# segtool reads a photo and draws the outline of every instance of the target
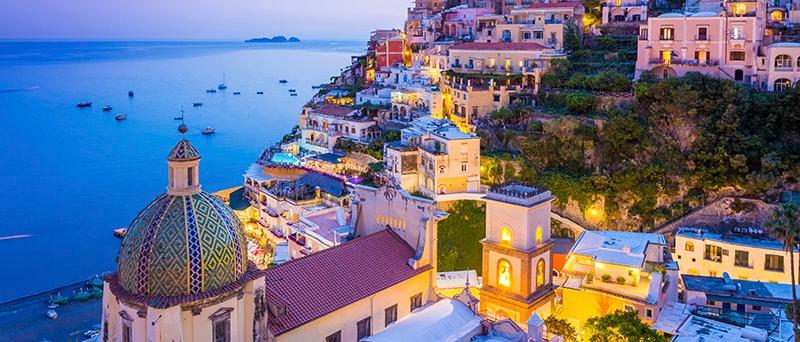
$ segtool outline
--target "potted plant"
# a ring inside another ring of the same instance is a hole
[[[603,274],[602,276],[602,280],[605,282],[610,282],[611,278],[612,277],[608,274]]]
[[[589,272],[586,276],[586,282],[590,284],[593,282],[594,274],[593,272]]]
[[[626,280],[624,276],[618,276],[616,279],[616,280],[619,284],[624,285],[626,282]]]

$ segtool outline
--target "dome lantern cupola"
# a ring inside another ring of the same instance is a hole
[[[187,139],[182,139],[173,148],[168,156],[168,182],[167,193],[171,195],[193,195],[201,192],[201,188],[199,176],[199,169],[200,155],[193,145]]]

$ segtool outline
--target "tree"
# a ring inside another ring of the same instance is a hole
[[[786,203],[774,209],[772,218],[768,223],[768,227],[772,229],[772,234],[783,242],[783,249],[789,252],[790,256],[790,264],[792,288],[793,304],[797,302],[796,284],[794,258],[794,250],[797,245],[800,232],[800,216],[797,208],[794,204]],[[792,309],[793,327],[795,336],[798,336],[798,315],[797,310],[794,310],[795,305],[792,305]]]
[[[638,318],[638,313],[634,311],[626,311],[618,310],[610,314],[604,316],[591,318],[587,321],[585,327],[589,337],[588,340],[602,342],[665,342],[668,340],[656,332]]]
[[[567,321],[564,319],[560,319],[552,315],[551,315],[545,319],[545,325],[548,333],[559,335],[563,337],[565,342],[578,342],[578,337],[576,329]]]

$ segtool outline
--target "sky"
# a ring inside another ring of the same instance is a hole
[[[370,31],[380,28],[401,28],[411,0],[147,0],[0,0],[0,39],[139,40],[238,40],[256,37],[280,35],[295,36],[305,40],[367,40]]]

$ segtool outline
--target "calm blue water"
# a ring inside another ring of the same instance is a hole
[[[243,171],[255,160],[263,147],[276,141],[295,125],[302,106],[313,94],[312,85],[325,82],[349,62],[351,56],[361,51],[364,44],[359,42],[315,42],[296,44],[249,44],[233,42],[88,42],[0,42],[0,261],[0,301],[44,290],[83,279],[90,275],[114,269],[119,240],[111,236],[112,229],[127,225],[146,204],[166,188],[165,156],[180,137],[174,119],[183,105],[190,130],[187,136],[202,154],[201,179],[204,189],[213,191],[241,184]],[[221,81],[224,72],[229,88],[225,92],[206,94],[204,89],[215,88]],[[91,109],[78,109],[75,104],[83,99],[95,103]],[[215,136],[203,136],[200,132],[206,126],[216,127]],[[128,121],[118,122],[113,119],[116,113],[127,113]],[[107,103],[114,106],[113,113],[103,113],[100,108]],[[300,96],[290,98],[287,88],[296,88]],[[15,235],[32,235],[27,238],[1,240]],[[193,109],[192,102],[204,102],[202,107]],[[135,97],[128,99],[127,90],[135,90]],[[277,82],[284,78],[290,81],[286,86]]]

